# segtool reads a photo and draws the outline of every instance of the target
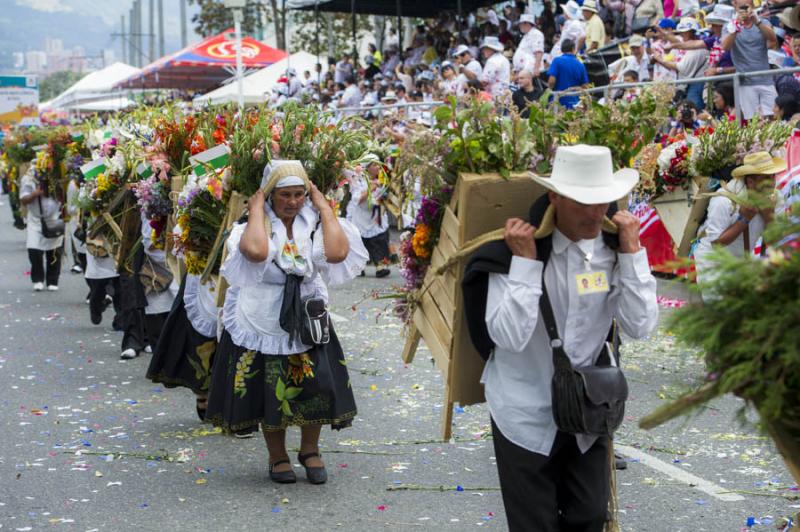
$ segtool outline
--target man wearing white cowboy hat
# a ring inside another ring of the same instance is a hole
[[[523,36],[513,56],[513,64],[515,72],[520,72],[523,70],[529,70],[533,72],[534,76],[538,76],[541,69],[544,50],[544,34],[535,27],[535,17],[531,14],[521,14],[518,24],[519,29]]]
[[[734,178],[711,198],[707,210],[706,220],[698,231],[700,238],[695,251],[695,258],[698,284],[701,288],[715,277],[714,273],[718,265],[708,259],[709,253],[716,247],[723,247],[733,255],[739,257],[752,251],[753,246],[762,234],[766,224],[772,220],[774,207],[768,206],[759,210],[746,200],[750,194],[760,194],[769,197],[774,191],[776,174],[786,170],[787,166],[785,160],[772,156],[767,152],[756,152],[745,157],[742,165],[734,169],[731,174]],[[706,300],[711,294],[705,289],[702,294]]]
[[[574,43],[581,43],[585,41],[586,33],[585,23],[582,18],[581,8],[574,0],[570,0],[565,4],[561,5],[566,19],[561,29],[559,41],[555,43],[550,53],[550,61],[562,54],[561,44],[566,39],[570,40]]]
[[[481,52],[485,60],[485,62],[481,76],[479,78],[485,89],[495,98],[507,91],[510,83],[510,64],[507,58],[503,55],[504,47],[497,37],[491,36],[484,38],[480,46]]]
[[[479,353],[489,355],[482,377],[493,426],[494,444],[503,499],[510,531],[555,531],[560,530],[601,532],[606,521],[609,496],[609,438],[564,432],[556,425],[551,390],[554,374],[554,356],[540,305],[540,296],[546,291],[555,325],[572,368],[596,365],[614,319],[633,339],[650,334],[657,324],[656,282],[650,272],[646,252],[639,244],[639,219],[628,211],[618,211],[615,204],[638,183],[638,172],[630,168],[614,172],[608,147],[580,145],[557,148],[552,176],[533,178],[550,191],[534,202],[528,221],[513,217],[506,222],[504,241],[480,247],[468,264],[462,285],[469,333]]]
[[[457,82],[457,92],[458,96],[466,96],[469,92],[467,85],[470,80],[475,79],[479,79],[482,73],[483,68],[479,62],[473,58],[469,47],[465,44],[461,44],[454,50],[453,55],[456,61],[458,75]]]
[[[587,53],[593,52],[605,44],[606,40],[605,26],[598,13],[595,0],[585,0],[582,6],[582,12],[584,20],[586,20],[586,37],[585,44]]]

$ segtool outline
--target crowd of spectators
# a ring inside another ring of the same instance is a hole
[[[451,95],[460,98],[471,95],[488,100],[509,96],[521,111],[548,88],[559,91],[589,87],[591,79],[586,64],[599,59],[610,84],[678,80],[677,100],[711,116],[734,115],[737,105],[744,119],[790,112],[800,97],[800,73],[742,77],[738,101],[734,101],[731,80],[712,83],[691,80],[737,72],[747,73],[800,65],[800,7],[795,0],[728,0],[707,4],[697,0],[547,0],[531,4],[535,7],[531,13],[528,2],[506,2],[495,9],[483,8],[460,19],[447,11],[434,20],[417,26],[402,49],[397,31],[390,29],[380,48],[371,43],[367,54],[359,58],[347,53],[300,75],[290,68],[282,82],[273,89],[273,101],[279,103],[287,99],[307,99],[329,109],[366,110],[380,104],[441,101]],[[636,98],[638,89],[613,90],[613,98]],[[559,96],[560,104],[571,108],[580,102],[576,95]],[[426,106],[407,111],[424,119]]]

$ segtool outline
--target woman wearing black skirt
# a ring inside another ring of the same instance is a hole
[[[184,387],[190,389],[196,396],[196,405],[197,413],[201,420],[205,419],[208,391],[211,379],[211,369],[216,348],[217,311],[215,303],[216,295],[212,281],[203,286],[198,275],[186,274],[163,327],[162,333],[156,346],[147,373],[147,378],[156,383],[162,383],[166,388]]]
[[[357,229],[344,220],[338,220],[321,192],[310,183],[300,161],[276,161],[265,169],[262,189],[250,198],[248,222],[234,226],[227,243],[228,255],[220,271],[230,285],[223,310],[224,331],[216,355],[209,396],[207,417],[216,425],[233,432],[261,426],[268,449],[270,479],[280,483],[294,483],[296,479],[285,445],[286,428],[291,425],[301,426],[301,441],[298,459],[311,483],[322,484],[328,479],[319,451],[318,442],[322,426],[327,424],[336,430],[350,426],[357,412],[342,349],[331,328],[329,344],[308,346],[300,340],[304,300],[317,297],[327,303],[328,293],[326,283],[339,284],[350,280],[363,270],[367,256]]]

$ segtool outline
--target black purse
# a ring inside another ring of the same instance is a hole
[[[63,220],[59,219],[54,222],[48,223],[46,222],[42,207],[41,196],[37,197],[40,213],[41,225],[42,233],[45,238],[57,238],[63,236],[65,233],[65,223]]]
[[[573,368],[560,338],[546,288],[543,285],[543,292],[540,298],[540,309],[550,341],[553,354],[554,374],[551,385],[553,415],[558,429],[571,434],[580,434],[611,437],[621,424],[623,420],[628,391],[627,381],[619,366],[618,341],[616,323],[612,323],[612,328],[597,360],[597,365],[578,368]],[[613,356],[616,365],[610,365]]]
[[[301,332],[301,342],[306,345],[327,345],[330,341],[330,318],[325,301],[321,298],[317,297],[308,297],[301,300],[303,312],[303,316]]]

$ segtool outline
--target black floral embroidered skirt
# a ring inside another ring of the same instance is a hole
[[[216,362],[213,369],[206,419],[228,431],[237,431],[260,426],[269,431],[283,430],[291,425],[329,425],[336,430],[349,427],[357,411],[343,351],[332,329],[330,344],[315,347],[306,353],[291,355],[270,355],[236,346],[227,330],[223,333],[216,355]]]
[[[158,343],[154,347],[153,353],[146,377],[156,383],[161,383],[168,388],[183,387],[188,388],[198,395],[206,396],[211,380],[211,370],[217,345],[216,338],[206,337],[195,330],[187,316],[184,305],[183,298],[186,280],[184,279],[163,327]]]
[[[367,238],[362,237],[362,241],[369,254],[369,263],[380,266],[384,266],[390,264],[391,255],[389,245],[389,230],[387,229],[386,231],[373,237]]]

